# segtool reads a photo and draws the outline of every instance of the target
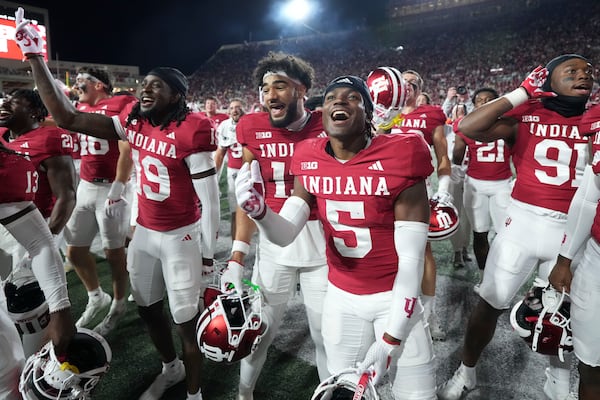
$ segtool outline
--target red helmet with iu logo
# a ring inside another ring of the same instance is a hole
[[[428,239],[434,241],[447,239],[457,231],[459,224],[459,219],[458,212],[455,206],[448,202],[441,202],[431,199],[429,200],[430,206],[430,222],[429,226]]]
[[[398,116],[405,103],[406,97],[406,87],[400,71],[393,67],[379,67],[369,73],[367,80],[367,84],[374,106],[373,122],[376,126],[381,127],[386,126],[393,122],[394,118]]]

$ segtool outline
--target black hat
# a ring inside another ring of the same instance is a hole
[[[187,92],[188,88],[188,81],[184,74],[176,68],[166,67],[158,67],[151,70],[147,75],[152,75],[156,76],[160,78],[164,81],[174,90],[180,93],[185,96]]]
[[[366,115],[371,119],[373,112],[374,106],[371,98],[370,93],[365,81],[358,77],[350,75],[344,75],[346,76],[341,76],[334,79],[330,82],[324,92],[323,97],[325,97],[327,93],[334,89],[338,87],[348,87],[352,88],[360,93],[363,99]]]

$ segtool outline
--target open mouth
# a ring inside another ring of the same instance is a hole
[[[334,111],[331,115],[331,119],[334,121],[343,121],[348,120],[350,116],[349,115],[346,111],[338,110],[336,111]]]

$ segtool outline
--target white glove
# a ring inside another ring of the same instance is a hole
[[[249,164],[245,163],[239,170],[235,183],[235,189],[237,202],[241,209],[245,211],[251,218],[261,218],[264,214],[265,210],[264,189],[264,183],[262,178],[258,161],[254,160]]]
[[[368,351],[363,361],[358,367],[360,375],[372,368],[373,384],[375,385],[378,383],[388,370],[393,357],[400,349],[400,344],[396,345],[388,343],[383,339],[375,341],[371,346]]]
[[[125,187],[123,183],[115,180],[112,184],[105,203],[105,213],[108,218],[120,218],[124,215],[124,211],[128,203],[126,199],[122,197]]]
[[[439,191],[433,195],[432,200],[437,202],[440,203],[453,203],[453,197],[449,192],[442,190],[440,191]]]
[[[20,6],[15,13],[16,26],[15,35],[15,41],[20,48],[24,56],[27,57],[34,55],[43,55],[44,41],[36,28],[32,25],[28,19],[24,19],[24,10]]]
[[[220,288],[223,293],[230,292],[235,289],[240,295],[243,290],[242,282],[243,274],[243,266],[236,261],[230,260],[227,265],[227,267],[223,270],[220,281]]]
[[[459,165],[453,164],[451,167],[451,175],[450,175],[452,183],[459,183],[463,181],[465,177],[465,172],[463,168]]]

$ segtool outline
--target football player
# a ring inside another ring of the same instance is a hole
[[[223,121],[217,128],[217,135],[218,147],[215,153],[215,162],[219,177],[226,158],[227,168],[227,196],[229,208],[231,212],[231,238],[235,238],[235,225],[237,203],[235,199],[234,183],[238,172],[243,162],[242,157],[242,146],[237,142],[236,131],[236,127],[239,120],[245,113],[245,104],[243,100],[239,99],[232,99],[229,105],[229,118]]]
[[[246,163],[256,160],[261,166],[262,176],[266,184],[266,202],[277,212],[291,194],[293,186],[293,176],[290,172],[291,159],[297,145],[304,140],[324,135],[320,112],[310,112],[304,108],[304,97],[313,84],[314,69],[302,59],[284,53],[272,53],[259,61],[254,73],[255,82],[262,92],[264,104],[268,111],[248,114],[241,118],[236,128],[238,142],[242,145],[243,159]],[[316,362],[320,380],[328,377],[321,325],[323,302],[327,285],[327,267],[322,224],[313,216],[294,243],[283,248],[266,238],[261,231],[253,273],[251,280],[261,288],[265,301],[262,313],[269,326],[255,352],[240,362],[239,400],[251,400],[256,383],[267,355],[267,350],[274,338],[282,321],[288,301],[299,283],[301,288],[308,319],[311,336],[316,346]],[[244,258],[249,250],[249,244],[256,228],[246,214],[238,211],[236,233],[232,249],[232,257],[221,279],[222,286],[231,283],[241,291]]]
[[[224,120],[225,120],[229,117],[228,114],[218,112],[219,106],[219,102],[216,96],[206,96],[204,104],[204,111],[200,113],[213,120],[217,128]]]
[[[447,143],[444,128],[446,117],[440,106],[428,105],[417,106],[416,101],[422,90],[424,82],[419,73],[413,70],[402,71],[402,77],[406,84],[407,91],[405,104],[401,111],[402,117],[401,122],[393,126],[387,133],[398,134],[420,134],[435,152],[437,163],[438,191],[431,197],[432,191],[428,180],[428,192],[431,198],[440,202],[452,202],[452,197],[449,192],[451,165],[447,149]],[[446,333],[440,325],[435,312],[436,265],[430,242],[426,247],[424,276],[422,288],[427,320],[429,321],[432,337],[438,340],[445,340]]]
[[[578,359],[579,383],[579,400],[590,400],[600,398],[600,356],[598,322],[600,315],[600,284],[598,270],[598,261],[600,257],[600,209],[598,205],[600,200],[600,131],[598,123],[600,119],[600,106],[594,106],[583,115],[580,132],[584,134],[592,133],[592,165],[586,166],[581,184],[575,194],[569,208],[565,236],[557,261],[550,274],[549,281],[556,290],[570,292],[571,304],[570,313],[574,352]],[[572,261],[585,244],[585,248],[581,261],[575,270],[571,270]]]
[[[59,244],[62,239],[63,231],[75,205],[75,188],[76,182],[75,171],[71,156],[73,145],[72,134],[54,126],[42,124],[48,112],[36,90],[27,89],[16,89],[8,94],[0,107],[0,123],[1,135],[0,139],[6,147],[29,158],[37,169],[38,180],[38,188],[35,196],[34,203],[48,222],[50,230]],[[39,350],[45,343],[44,333],[41,329],[39,332],[26,332],[22,336],[25,355],[28,356]],[[16,246],[13,256],[13,270],[17,268],[17,264],[29,265],[29,258],[24,246]],[[25,266],[25,272],[30,267]]]
[[[47,332],[55,347],[59,358],[63,358],[71,338],[75,332],[75,327],[72,319],[66,279],[61,258],[48,225],[32,201],[38,186],[38,172],[34,165],[25,156],[20,155],[0,144],[0,179],[3,189],[0,193],[0,222],[29,254],[31,258],[31,268],[43,291],[50,311],[50,320]],[[4,288],[1,289],[0,300],[0,399],[21,399],[18,389],[18,379],[25,361],[25,356],[18,332],[6,313],[6,304],[4,300]]]
[[[438,394],[441,399],[458,399],[476,386],[476,365],[483,351],[494,335],[498,318],[508,308],[518,291],[539,265],[538,276],[545,281],[556,258],[556,251],[563,239],[567,211],[589,157],[586,137],[580,134],[578,126],[594,83],[593,67],[588,60],[578,54],[566,54],[553,59],[545,67],[539,66],[531,72],[518,88],[478,108],[461,120],[458,127],[466,136],[479,141],[492,142],[501,139],[513,143],[513,161],[517,176],[505,221],[491,245],[479,291],[480,300],[470,314],[466,330],[461,358],[462,362],[452,378],[441,387]],[[552,400],[564,400],[569,396],[570,380],[570,361],[562,362],[556,357],[551,357],[543,392]]]
[[[491,142],[482,142],[468,138],[457,129],[459,120],[453,124],[456,134],[452,156],[453,160],[452,171],[453,181],[464,181],[464,192],[463,199],[465,211],[473,230],[473,249],[480,273],[482,276],[489,249],[489,231],[498,232],[501,228],[509,201],[511,186],[510,182],[512,177],[510,144],[501,139]],[[473,94],[473,101],[476,109],[500,96],[493,88],[480,88]],[[468,164],[465,173],[462,168],[463,162],[468,153]]]
[[[126,311],[126,293],[128,286],[128,276],[126,266],[125,241],[129,224],[126,201],[124,197],[133,166],[128,141],[112,141],[82,134],[78,134],[78,141],[80,148],[80,182],[77,189],[77,201],[73,214],[68,223],[65,237],[67,244],[67,255],[88,293],[88,302],[83,313],[76,323],[76,327],[87,327],[98,314],[110,304],[110,311],[94,329],[104,337],[110,332]],[[128,104],[136,100],[134,96],[113,96],[111,79],[106,71],[92,67],[83,67],[78,70],[75,86],[79,101],[77,107],[80,111],[104,114],[109,116],[116,115]],[[102,290],[97,274],[95,258],[90,252],[90,247],[94,238],[99,231],[107,262],[111,265],[113,294],[114,298],[111,305],[111,296]]]
[[[392,390],[395,399],[417,398],[431,400],[436,398],[432,342],[425,322],[420,296],[429,223],[429,206],[425,180],[433,171],[429,147],[419,134],[372,136],[373,105],[365,81],[354,76],[342,76],[331,81],[324,93],[323,124],[328,136],[305,141],[297,145],[291,166],[295,179],[293,195],[285,201],[278,214],[264,201],[264,186],[257,161],[242,167],[236,182],[236,193],[239,206],[254,219],[264,235],[281,246],[286,246],[294,240],[312,214],[316,213],[325,230],[329,271],[329,283],[323,309],[323,332],[329,371],[335,375],[360,363],[359,374],[373,369],[375,384],[379,382],[393,363]]]
[[[188,81],[179,70],[167,67],[158,67],[150,71],[141,82],[138,101],[130,104],[117,115],[111,117],[97,113],[88,113],[77,110],[58,89],[42,56],[43,41],[37,32],[23,16],[24,10],[20,7],[16,14],[16,41],[31,66],[35,82],[45,103],[58,124],[69,130],[109,140],[128,140],[131,146],[137,180],[138,212],[136,231],[128,249],[127,261],[131,288],[140,316],[145,323],[163,364],[162,371],[142,395],[141,399],[158,399],[170,387],[186,379],[187,399],[201,399],[200,383],[202,356],[196,341],[196,322],[199,315],[198,303],[203,289],[202,270],[195,260],[202,260],[203,265],[212,266],[219,221],[219,204],[215,165],[212,155],[215,149],[214,122],[198,113],[191,113],[186,104]],[[182,342],[183,362],[178,359],[171,332],[170,321],[164,311],[164,295],[166,291],[171,315]],[[200,220],[199,199],[202,205],[202,217]]]

